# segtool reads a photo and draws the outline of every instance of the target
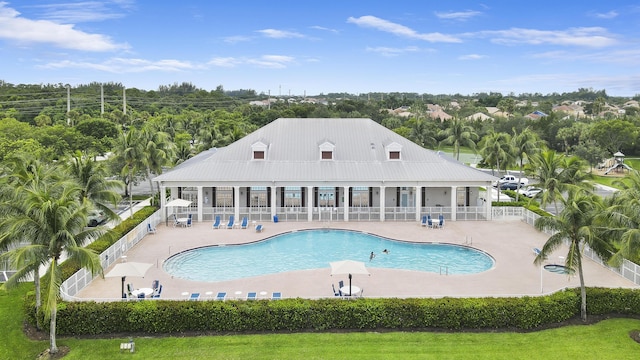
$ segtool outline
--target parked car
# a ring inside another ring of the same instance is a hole
[[[522,187],[527,186],[529,180],[526,178],[513,175],[504,175],[496,182],[494,182],[493,186],[496,187],[505,183],[512,183],[517,184],[519,181]]]
[[[543,189],[535,187],[529,187],[527,188],[522,190],[521,188],[521,194],[527,197],[532,198],[536,196],[540,193],[543,192]]]
[[[512,183],[506,182],[508,183],[501,183],[499,186],[500,190],[515,190],[518,188],[518,184],[516,183]]]
[[[88,219],[88,226],[93,227],[100,225],[100,224],[106,220],[106,216],[103,211],[97,210],[93,210],[89,212]]]

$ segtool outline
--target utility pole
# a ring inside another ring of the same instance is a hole
[[[104,95],[103,84],[100,85],[101,95],[101,117],[103,117],[104,113]]]
[[[123,87],[123,114],[126,115],[126,87]]]
[[[67,91],[67,125],[69,126],[71,123],[70,114],[69,116],[70,110],[70,85],[68,84],[66,85]]]
[[[270,90],[268,90],[268,109],[270,110],[271,101],[270,98]]]

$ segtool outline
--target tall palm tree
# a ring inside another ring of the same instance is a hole
[[[607,227],[606,235],[615,246],[617,250],[610,260],[610,264],[614,266],[618,266],[622,263],[623,259],[628,259],[636,262],[640,257],[640,172],[634,169],[623,181],[618,180],[613,183],[622,189],[614,193],[609,199],[610,205],[603,214]]]
[[[78,153],[69,161],[67,168],[70,174],[75,178],[82,188],[81,195],[81,199],[85,199],[89,201],[98,209],[106,214],[108,219],[113,220],[118,220],[119,216],[112,209],[109,205],[115,206],[120,201],[121,197],[119,191],[124,189],[123,181],[107,179],[107,173],[105,167],[100,163],[95,161],[91,158]]]
[[[579,188],[572,188],[569,192],[562,211],[556,216],[543,216],[536,220],[535,227],[540,230],[550,230],[554,233],[548,239],[535,259],[534,263],[541,266],[544,261],[557,249],[566,242],[568,246],[568,252],[565,258],[565,265],[572,274],[578,273],[581,291],[581,320],[587,322],[586,292],[583,269],[583,253],[585,246],[589,246],[604,261],[609,260],[611,247],[599,234],[595,221],[597,217],[603,210],[601,197]]]
[[[116,142],[115,153],[123,160],[124,164],[120,174],[125,177],[126,177],[129,188],[129,206],[132,217],[133,215],[133,209],[132,190],[135,174],[144,168],[144,151],[143,140],[141,136],[140,131],[132,127],[127,131],[121,133]]]
[[[476,143],[478,136],[474,128],[461,119],[455,118],[449,122],[449,127],[443,130],[441,134],[444,138],[441,142],[454,146],[454,152],[456,156],[456,160],[459,160],[460,146],[466,146],[475,149]]]
[[[511,153],[512,155],[510,134],[492,131],[482,139],[480,143],[480,153],[483,157],[486,163],[491,164],[492,172],[494,168],[493,165],[495,164],[498,171],[500,171],[502,164],[506,169],[506,165],[511,161]],[[500,201],[500,189],[498,189],[498,201]]]
[[[518,134],[514,128],[513,132],[513,136],[511,137],[513,150],[515,159],[519,162],[519,168],[520,172],[518,184],[518,190],[519,190],[522,182],[522,176],[524,168],[524,161],[526,159],[540,150],[541,140],[537,134],[528,127],[519,133]],[[519,191],[516,192],[516,201],[519,201]]]
[[[142,163],[148,179],[152,193],[155,193],[152,178],[152,173],[157,174],[162,174],[163,167],[168,164],[173,157],[174,149],[174,145],[167,133],[157,131],[143,126],[140,136],[143,141],[144,152],[143,150],[143,161]]]
[[[550,203],[554,204],[556,213],[558,213],[557,201],[562,198],[563,182],[560,174],[562,170],[562,166],[564,161],[564,155],[560,154],[553,150],[547,149],[530,157],[529,162],[526,167],[528,172],[532,174],[538,179],[537,186],[544,189],[540,196],[541,204],[543,207]]]

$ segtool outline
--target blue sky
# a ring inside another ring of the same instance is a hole
[[[628,1],[468,1],[277,1],[113,0],[109,1],[41,0],[0,0],[0,79],[15,84],[86,84],[90,82],[117,82],[129,87],[155,91],[160,85],[188,82],[210,91],[222,84],[225,90],[250,89],[274,95],[314,95],[332,92],[364,93],[373,92],[406,92],[440,94],[467,94],[495,91],[505,94],[568,92],[582,88],[605,89],[609,95],[632,96],[640,93],[640,2]]]

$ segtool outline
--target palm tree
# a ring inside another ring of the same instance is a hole
[[[144,148],[140,131],[135,128],[131,128],[126,132],[122,132],[116,142],[116,146],[115,151],[117,155],[122,158],[124,165],[121,171],[121,175],[125,177],[129,186],[129,204],[131,215],[133,217],[133,211],[132,188],[135,174],[139,171],[144,168],[143,164],[144,158]]]
[[[481,146],[480,153],[483,157],[486,163],[491,164],[492,172],[494,168],[493,165],[495,164],[498,171],[500,171],[501,163],[506,169],[506,165],[510,162],[511,156],[511,143],[509,134],[505,133],[499,133],[492,131],[481,140],[480,145]],[[500,190],[498,187],[498,201],[500,201]]]
[[[69,172],[77,181],[82,186],[81,198],[89,201],[98,209],[106,214],[108,219],[113,220],[118,220],[119,216],[113,211],[109,205],[115,206],[120,200],[121,197],[119,193],[124,188],[124,184],[120,181],[107,179],[107,175],[106,170],[102,164],[78,153],[70,161],[67,168]]]
[[[610,204],[603,216],[607,225],[607,230],[606,234],[612,244],[615,244],[617,250],[610,259],[610,264],[614,266],[618,266],[622,263],[623,259],[628,259],[636,262],[640,256],[640,172],[634,169],[623,181],[619,180],[613,182],[622,189],[609,198]]]
[[[174,153],[174,145],[167,133],[152,130],[152,129],[144,127],[141,132],[141,137],[143,140],[144,151],[143,152],[143,166],[146,171],[146,175],[149,181],[151,191],[155,194],[151,174],[162,174],[163,167],[168,164]]]
[[[535,176],[538,180],[537,186],[544,189],[540,196],[541,204],[543,207],[550,203],[554,204],[555,210],[558,214],[557,200],[562,198],[563,183],[560,174],[562,167],[564,156],[557,153],[553,150],[547,149],[530,157],[527,166],[527,171]]]
[[[462,120],[458,118],[454,118],[449,122],[449,127],[443,130],[441,134],[444,138],[441,142],[454,146],[454,152],[459,162],[460,146],[467,146],[475,149],[476,144],[475,141],[479,138],[473,127],[467,124]]]
[[[535,259],[534,263],[541,266],[544,261],[557,249],[566,242],[569,247],[564,266],[573,274],[578,273],[581,292],[581,320],[587,322],[586,295],[583,268],[583,253],[585,246],[589,246],[600,258],[607,260],[610,256],[611,246],[599,235],[595,223],[597,217],[603,210],[602,198],[583,189],[573,188],[568,193],[562,212],[556,216],[543,216],[536,220],[535,227],[539,230],[546,230],[554,233],[548,239]]]
[[[518,190],[519,190],[521,185],[525,159],[529,157],[540,150],[541,140],[537,134],[528,127],[518,134],[515,129],[513,130],[512,143],[512,148],[514,152],[514,156],[519,163],[519,167],[520,173],[518,183]],[[516,190],[516,201],[519,201],[519,191]]]

